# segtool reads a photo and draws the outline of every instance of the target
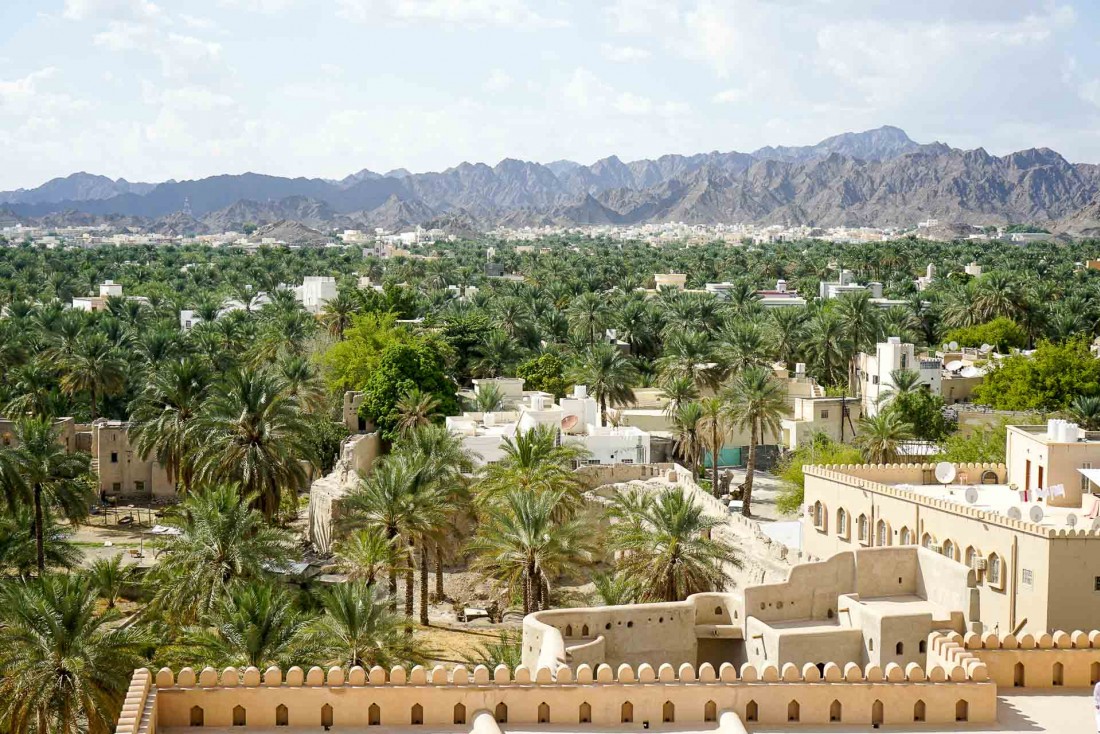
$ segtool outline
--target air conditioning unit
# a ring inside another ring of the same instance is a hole
[[[977,571],[982,571],[986,570],[987,566],[987,559],[979,557],[972,558],[972,568]]]

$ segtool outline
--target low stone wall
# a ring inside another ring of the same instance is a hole
[[[460,665],[450,672],[443,668],[346,669],[292,668],[284,674],[278,668],[216,671],[210,667],[197,674],[187,667],[175,675],[165,668],[156,675],[155,726],[345,727],[466,724],[475,711],[488,710],[502,723],[645,727],[715,721],[719,712],[731,711],[745,721],[771,725],[844,723],[854,725],[932,723],[970,722],[987,724],[996,720],[996,687],[979,663],[967,673],[957,665],[948,672],[941,667],[900,666],[825,666],[824,677],[815,666],[758,669],[746,663],[739,671],[727,663],[717,671],[709,664],[653,667],[647,664],[637,666],[560,668],[555,676],[548,667],[534,673],[522,665],[513,672],[503,665],[491,673],[482,665],[471,671]]]
[[[1085,632],[1081,631],[1068,632],[1059,631],[1037,635],[1025,634],[1018,638],[1010,634],[1005,636],[968,634],[964,638],[956,635],[951,638],[952,644],[962,647],[986,666],[990,676],[999,686],[1047,689],[1054,688],[1087,688],[1100,681],[1100,631]]]

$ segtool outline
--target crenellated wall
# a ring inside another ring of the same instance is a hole
[[[1079,630],[1072,632],[1059,631],[1036,635],[1024,634],[1019,637],[1010,634],[1005,636],[968,634],[964,637],[952,635],[940,645],[961,647],[985,664],[991,678],[1004,688],[1017,687],[1033,688],[1090,687],[1100,680],[1100,631],[1084,632]]]
[[[165,668],[156,675],[154,714],[145,728],[134,729],[130,719],[120,722],[119,734],[146,734],[156,727],[270,727],[280,725],[299,727],[439,726],[468,723],[476,710],[493,711],[498,721],[519,724],[595,725],[661,728],[665,724],[717,721],[718,712],[730,710],[746,721],[765,724],[822,723],[838,720],[852,724],[872,724],[879,716],[885,724],[911,724],[919,712],[927,722],[954,723],[959,711],[968,722],[986,723],[996,720],[996,688],[980,664],[963,667],[878,666],[826,665],[823,676],[815,666],[758,669],[747,664],[738,669],[726,663],[717,672],[712,665],[638,666],[560,668],[555,676],[548,667],[534,673],[522,665],[513,673],[504,665],[491,672],[482,665],[471,671],[460,665],[450,672],[441,667],[404,669],[321,668],[260,671],[256,668],[194,671],[185,667],[177,676]]]

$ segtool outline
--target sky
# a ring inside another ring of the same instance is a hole
[[[546,162],[566,158],[586,163],[614,154],[625,160],[715,150],[750,151],[765,145],[803,145],[842,132],[895,124],[919,142],[940,141],[999,154],[1046,145],[1075,162],[1100,163],[1100,2],[997,0],[326,0],[0,0],[0,189],[27,187],[80,170],[136,181],[157,181],[250,171],[279,175],[339,178],[361,169],[442,170],[466,160],[493,163],[507,157]]]

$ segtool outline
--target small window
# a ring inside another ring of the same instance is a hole
[[[110,458],[110,462],[114,464],[118,463],[118,453],[116,452],[111,452]]]
[[[837,532],[840,537],[847,539],[849,534],[848,521],[848,517],[846,511],[843,509],[839,509],[837,515]]]
[[[135,481],[134,488],[136,493],[143,493],[145,490],[145,481]]]
[[[904,646],[903,642],[898,641],[896,645],[896,655],[900,656],[904,654]]]
[[[861,514],[858,519],[857,525],[858,531],[858,540],[861,542],[866,543],[870,541],[869,533],[868,520],[866,516]]]
[[[988,561],[988,581],[993,586],[999,586],[1002,581],[1002,564],[1001,560],[997,554],[991,554]]]
[[[114,482],[116,483],[112,483],[112,492],[115,493],[120,493],[122,488],[122,486],[120,482]]]
[[[586,463],[588,464],[586,465],[600,465],[600,462],[601,463],[599,459],[588,459]]]
[[[1033,587],[1033,573],[1031,569],[1021,569],[1021,578],[1022,584],[1028,587]]]
[[[1100,591],[1100,576],[1096,576],[1094,580],[1094,590],[1096,591]]]
[[[824,420],[828,419],[830,415],[828,410],[822,410],[821,413],[821,419]]]

